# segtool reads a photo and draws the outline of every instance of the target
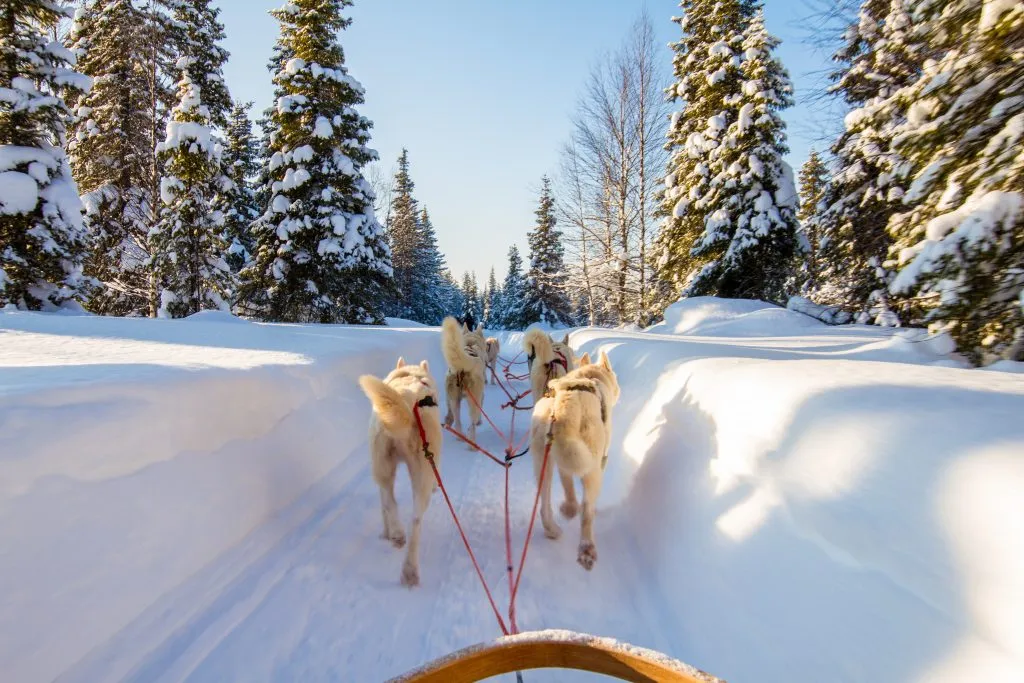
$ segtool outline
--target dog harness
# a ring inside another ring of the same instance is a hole
[[[568,386],[562,387],[562,391],[582,391],[594,394],[599,399],[600,405],[602,423],[606,425],[608,420],[607,413],[607,408],[603,392],[600,391],[590,384],[578,383],[580,384],[572,384]]]
[[[607,408],[603,392],[599,390],[590,384],[579,383],[563,387],[563,391],[584,391],[596,395],[600,401],[601,419],[603,424],[607,424],[608,419],[607,412]],[[607,465],[608,456],[607,452],[602,457],[601,467],[603,471]]]

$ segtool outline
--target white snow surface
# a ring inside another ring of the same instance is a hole
[[[644,331],[585,328],[570,332],[576,352],[608,351],[623,392],[612,416],[615,431],[595,528],[600,559],[589,574],[575,563],[578,522],[562,522],[564,536],[552,543],[536,529],[516,606],[521,630],[567,629],[609,637],[665,653],[730,681],[1021,681],[1024,669],[1024,375],[956,369],[947,349],[913,331],[854,326],[830,327],[799,313],[756,302],[697,298],[671,306],[663,323]],[[384,376],[400,354],[412,362],[427,358],[438,381],[444,377],[437,329],[391,319],[388,327],[266,325],[211,311],[182,320],[139,320],[1,311],[0,318],[0,668],[10,681],[380,681],[500,633],[439,493],[424,518],[420,587],[410,592],[398,584],[402,554],[380,539],[379,496],[370,476],[365,432],[370,407],[354,382],[365,371]],[[442,476],[500,606],[506,605],[501,468],[446,436]],[[532,468],[521,461],[510,470],[514,553],[520,549],[533,499]],[[501,391],[488,386],[484,407],[503,429],[509,423]],[[522,333],[499,333],[503,359],[517,355]],[[526,673],[530,682],[591,679],[558,671]],[[404,469],[397,488],[403,521],[411,513]],[[485,423],[479,440],[499,453],[502,441]]]

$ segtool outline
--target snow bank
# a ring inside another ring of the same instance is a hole
[[[833,327],[765,303],[690,299],[671,308],[664,324],[646,331],[579,329],[569,331],[576,352],[607,350],[623,387],[596,528],[600,560],[589,574],[574,565],[577,523],[566,524],[561,542],[547,542],[537,530],[517,604],[521,628],[573,628],[653,648],[730,681],[1024,681],[1024,674],[1024,402],[1024,376],[955,368],[945,340],[907,331],[852,325]],[[184,320],[137,320],[2,312],[0,316],[0,585],[7,587],[0,612],[0,662],[7,680],[380,680],[495,634],[496,625],[445,510],[435,503],[425,517],[421,588],[411,593],[398,585],[400,553],[381,541],[378,496],[365,456],[367,403],[353,386],[357,374],[390,370],[397,355],[428,359],[440,378],[437,330],[389,319],[396,329],[344,326],[262,325],[211,312]],[[501,468],[456,446],[446,446],[443,470],[448,490],[500,603],[505,582]],[[527,465],[512,468],[512,532],[519,548],[532,504],[532,473]],[[522,332],[500,332],[502,358],[513,359],[521,350]],[[487,408],[504,428],[501,393],[488,389]],[[500,437],[483,426],[480,442],[500,453]],[[575,681],[573,673],[531,674],[531,680]]]
[[[672,655],[730,681],[851,680],[948,681],[980,680],[1006,682],[1024,680],[1024,439],[1024,379],[1014,375],[936,367],[942,348],[909,340],[906,333],[815,325],[818,333],[792,338],[788,318],[753,302],[688,301],[670,311],[665,328],[705,335],[727,329],[739,335],[728,340],[580,330],[572,340],[582,350],[607,349],[621,381],[623,398],[614,415],[617,432],[600,505],[604,528],[620,517],[639,547],[638,562],[651,569],[651,591],[663,601],[661,613],[673,638]],[[782,332],[773,339],[750,339],[749,320],[775,314]]]
[[[662,322],[647,328],[649,332],[667,334],[698,336],[752,336],[790,334],[799,334],[822,324],[816,321],[768,303],[754,300],[734,300],[711,297],[694,297],[683,299],[667,308]]]
[[[399,341],[404,353],[435,353],[435,334],[407,330],[401,336],[366,328],[257,325],[212,312],[181,321],[139,320],[4,312],[0,317],[0,585],[6,586],[0,611],[0,656],[6,681],[52,680],[129,625],[147,607],[270,520],[277,520],[267,534],[287,534],[290,507],[313,485],[348,475],[344,461],[354,452],[364,466],[367,401],[352,388],[361,372],[385,373],[393,366]],[[126,674],[115,661],[98,668],[104,681]]]
[[[411,328],[428,327],[422,323],[405,319],[387,317],[385,319],[385,323],[388,327],[401,328]]]

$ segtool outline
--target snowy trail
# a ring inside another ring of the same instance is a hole
[[[536,528],[517,602],[520,629],[564,628],[606,635],[670,654],[733,682],[794,680],[901,681],[1020,680],[1024,665],[1024,547],[1024,378],[1008,373],[955,369],[940,341],[866,327],[826,328],[802,316],[752,302],[695,300],[670,310],[666,323],[645,332],[582,328],[571,335],[577,352],[608,350],[623,388],[596,526],[599,561],[589,574],[575,564],[578,520],[562,521],[563,537],[552,543]],[[139,321],[0,314],[0,585],[16,587],[0,595],[0,667],[17,681],[377,681],[500,632],[440,494],[424,518],[420,588],[404,590],[398,580],[403,553],[380,539],[379,495],[370,477],[365,433],[369,407],[354,383],[360,373],[386,374],[399,354],[444,373],[436,330],[254,325],[211,318],[192,322]],[[502,468],[445,435],[443,479],[503,614],[507,608]],[[535,491],[528,455],[511,470],[513,556],[518,560]],[[500,428],[509,424],[501,389],[489,385],[484,406]],[[529,672],[528,682],[592,680],[581,673]],[[408,480],[401,470],[397,488],[403,521],[411,514]],[[485,423],[478,431],[482,445],[499,454],[505,445]],[[502,334],[506,358],[516,354],[521,334]]]
[[[364,441],[322,482],[267,527],[285,526],[291,530],[265,547],[261,538],[276,535],[264,528],[146,611],[120,635],[59,681],[93,681],[109,676],[111,661],[132,651],[140,658],[122,678],[131,681],[314,680],[348,679],[346,672],[358,671],[365,680],[382,680],[461,647],[501,635],[442,499],[436,495],[423,526],[422,585],[411,592],[397,584],[402,554],[380,538],[379,498],[369,473]],[[552,543],[535,530],[518,601],[518,621],[524,630],[554,627],[616,633],[639,644],[667,650],[670,644],[657,634],[670,630],[652,601],[647,578],[636,569],[635,546],[621,528],[620,517],[601,517],[601,571],[587,574],[574,564],[579,521],[564,524],[564,538]],[[508,597],[503,538],[503,469],[447,434],[442,477],[505,619]],[[512,468],[513,555],[518,559],[533,497],[532,471],[527,455]],[[500,427],[507,428],[509,413],[499,409],[505,397],[498,387],[488,387],[484,407]],[[504,444],[486,425],[479,430],[481,446],[500,454]],[[400,472],[399,498],[404,521],[410,512],[408,479]],[[541,596],[561,595],[561,614],[551,613]],[[566,673],[531,675],[531,680],[567,680]],[[363,618],[370,618],[381,630],[359,628]],[[608,603],[625,606],[625,612],[607,612]],[[517,416],[520,436],[528,413]]]

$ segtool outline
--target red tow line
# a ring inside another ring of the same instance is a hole
[[[519,452],[514,442],[516,411],[512,413],[508,437],[501,432],[483,409],[476,397],[466,392],[472,402],[492,427],[507,443],[504,459],[497,457],[463,434],[446,425],[445,429],[462,441],[474,448],[505,469],[505,527],[506,569],[509,585],[508,627],[500,614],[493,596],[445,488],[433,455],[430,450],[418,405],[414,405],[414,414],[425,457],[430,464],[437,482],[498,623],[503,635],[519,634],[516,618],[515,604],[535,521],[552,443],[551,435],[554,422],[553,416],[548,425],[544,455],[531,515],[517,570],[512,561],[512,550],[509,495],[510,481],[509,471],[514,460],[526,452]],[[528,391],[516,398],[499,382],[512,401],[504,406],[513,406]],[[524,447],[530,435],[528,429],[518,447]]]

